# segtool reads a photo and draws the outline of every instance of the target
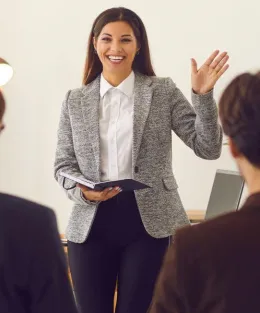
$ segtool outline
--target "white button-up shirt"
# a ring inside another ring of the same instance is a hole
[[[100,141],[101,163],[101,181],[132,178],[132,150],[133,128],[133,117],[134,95],[134,84],[135,76],[133,70],[130,75],[118,86],[114,87],[108,83],[101,74],[100,89],[99,123],[100,131]]]

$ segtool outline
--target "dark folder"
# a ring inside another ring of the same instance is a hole
[[[113,181],[95,182],[86,179],[81,177],[76,177],[63,172],[61,172],[60,175],[69,179],[85,186],[95,191],[100,191],[106,188],[119,186],[123,191],[130,191],[148,188],[152,188],[151,187],[141,182],[131,179],[126,179]]]

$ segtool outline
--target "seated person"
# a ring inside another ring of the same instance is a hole
[[[13,196],[0,193],[0,313],[76,313],[77,311],[75,306],[74,299],[67,273],[67,267],[64,252],[60,240],[54,212],[48,208],[32,202]],[[5,109],[5,102],[2,94],[0,91],[0,131],[4,129],[3,116]]]
[[[174,241],[167,252],[162,270],[160,274],[149,313],[250,313],[260,313],[259,293],[260,289],[260,73],[254,75],[246,73],[235,78],[224,91],[219,104],[219,112],[224,132],[229,137],[229,149],[245,180],[249,191],[249,195],[243,206],[239,211],[226,214],[193,226],[188,226],[177,231]]]

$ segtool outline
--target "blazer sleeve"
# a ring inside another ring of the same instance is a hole
[[[194,151],[196,155],[204,159],[217,159],[221,155],[223,132],[218,120],[218,113],[216,104],[213,95],[213,90],[208,93],[203,95],[199,95],[192,92],[192,106],[175,84],[170,77],[165,80],[166,92],[171,108],[171,117],[172,129],[183,142]]]
[[[54,166],[54,174],[55,178],[64,190],[70,200],[74,201],[75,203],[83,205],[88,204],[95,204],[95,202],[89,201],[85,199],[82,192],[80,188],[77,187],[75,183],[64,177],[59,174],[62,171],[79,178],[85,178],[82,174],[79,168],[74,149],[72,131],[69,113],[68,102],[69,96],[71,91],[68,91],[62,104],[59,124],[58,128],[57,141],[57,145]]]
[[[33,227],[35,234],[31,233],[32,237],[30,240],[30,248],[32,257],[31,261],[31,265],[29,269],[29,284],[30,312],[37,313],[55,313],[59,312],[68,313],[76,313],[77,311],[72,290],[68,276],[68,268],[60,238],[58,231],[55,214],[51,209],[45,210],[38,210],[36,219],[35,219]]]

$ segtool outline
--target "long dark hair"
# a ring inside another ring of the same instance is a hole
[[[231,138],[239,152],[247,158],[249,162],[259,168],[260,168],[260,72],[256,74],[246,73],[239,75],[234,79],[231,82],[224,91],[220,99],[219,106],[219,113],[223,128],[224,133]]]
[[[101,32],[104,26],[109,23],[119,21],[124,21],[128,23],[132,28],[140,48],[139,52],[136,56],[133,63],[133,70],[145,75],[150,76],[155,76],[155,74],[151,62],[150,52],[149,47],[147,35],[145,27],[142,21],[138,15],[132,11],[123,7],[109,9],[103,12],[96,18],[94,22],[89,36],[87,52],[86,60],[85,64],[83,80],[83,84],[86,85],[93,81],[102,71],[102,65],[97,54],[95,54],[95,50],[93,44],[93,36],[97,39]]]

